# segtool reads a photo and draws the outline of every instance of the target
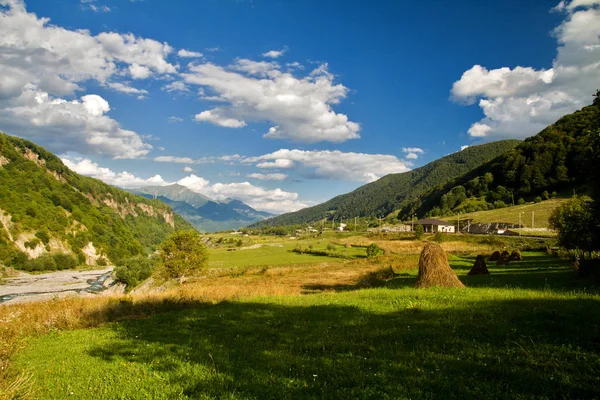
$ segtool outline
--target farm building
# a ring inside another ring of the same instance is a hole
[[[416,221],[415,224],[422,225],[425,232],[432,233],[438,232],[449,233],[455,233],[455,226],[445,221],[440,220],[432,218],[427,218]]]

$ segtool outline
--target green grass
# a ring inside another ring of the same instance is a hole
[[[293,251],[296,246],[300,246],[305,249],[311,244],[314,250],[326,250],[329,243],[334,240],[320,239],[311,239],[309,240],[301,240],[276,242],[271,245],[265,244],[259,248],[249,249],[243,250],[231,248],[224,248],[210,249],[209,268],[226,268],[260,266],[276,266],[302,264],[308,264],[324,262],[339,261],[339,257],[316,255],[304,253],[300,254]],[[342,246],[336,246],[336,252],[343,254],[349,257],[354,258],[365,256],[366,252],[365,248],[351,248],[347,249]]]
[[[522,213],[521,218],[521,222],[524,227],[532,228],[532,212],[534,212],[534,222],[536,228],[549,228],[548,219],[552,211],[568,199],[562,198],[555,198],[537,203],[531,203],[492,210],[460,214],[461,226],[468,219],[472,219],[471,223],[494,223],[496,222],[519,225],[519,214]],[[440,219],[453,223],[457,223],[457,216],[443,217]]]
[[[169,399],[186,398],[228,399],[311,398],[351,399],[418,398],[473,399],[596,398],[600,396],[600,299],[598,287],[577,279],[566,263],[540,253],[525,253],[525,260],[501,267],[490,265],[491,276],[466,277],[474,258],[451,256],[451,263],[468,289],[413,289],[415,271],[399,275],[381,288],[355,291],[341,286],[338,292],[305,296],[259,298],[226,302],[214,305],[191,301],[182,309],[156,314],[144,319],[124,319],[99,328],[56,333],[33,339],[15,360],[17,367],[34,373],[37,398]]]

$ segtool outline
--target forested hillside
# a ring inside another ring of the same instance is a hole
[[[419,200],[422,195],[439,185],[443,185],[495,158],[515,147],[520,142],[516,140],[507,140],[470,147],[456,153],[451,154],[407,173],[387,175],[375,182],[363,186],[350,193],[338,196],[324,203],[292,213],[285,214],[258,223],[252,226],[263,226],[290,225],[316,221],[325,218],[329,219],[343,217],[349,218],[356,216],[376,216],[387,215],[395,210],[403,208]]]
[[[590,178],[595,175],[595,169],[600,168],[594,161],[598,156],[599,150],[593,137],[600,133],[600,104],[595,104],[563,117],[534,136],[527,139],[506,154],[423,196],[422,204],[416,201],[402,207],[399,214],[401,218],[409,216],[415,209],[418,215],[436,216],[464,212],[501,208],[513,203],[517,204],[552,197],[553,193],[571,192],[575,187],[579,193],[589,191]]]
[[[125,258],[150,252],[172,232],[179,228],[192,228],[166,204],[131,194],[95,179],[80,176],[67,168],[58,157],[31,142],[0,133],[0,265],[29,269],[47,269],[58,263],[57,268],[75,264],[98,264],[115,263]]]

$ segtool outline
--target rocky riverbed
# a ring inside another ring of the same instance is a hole
[[[3,278],[0,282],[0,304],[12,304],[24,302],[45,300],[70,296],[93,296],[99,293],[114,293],[120,291],[120,285],[116,285],[111,277],[114,266],[102,269],[82,271],[70,270],[40,274],[19,273],[17,277]]]

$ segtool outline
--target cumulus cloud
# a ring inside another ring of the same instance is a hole
[[[86,95],[77,100],[68,101],[50,96],[49,94],[32,88],[26,88],[18,98],[5,102],[0,101],[0,124],[6,131],[26,137],[44,145],[48,145],[54,152],[65,153],[71,151],[82,153],[92,153],[101,154],[115,158],[136,158],[147,155],[153,147],[143,142],[142,138],[137,133],[121,128],[117,122],[106,115],[110,109],[109,102],[97,95]]]
[[[310,177],[325,179],[338,179],[351,181],[368,182],[374,181],[385,175],[392,173],[402,173],[410,170],[405,162],[392,155],[374,154],[334,151],[312,151],[281,149],[275,152],[257,157],[246,158],[244,162],[257,162],[256,166],[260,168],[277,168],[288,169],[300,166],[311,169]]]
[[[182,49],[178,51],[177,55],[182,58],[200,58],[204,55],[203,54],[198,52],[185,50],[186,49]]]
[[[182,170],[183,172],[187,172],[189,173],[194,172],[196,171],[192,168],[188,166],[185,166]]]
[[[249,122],[269,122],[273,124],[265,134],[265,138],[284,139],[308,143],[323,141],[338,142],[359,138],[360,124],[350,121],[346,115],[334,112],[331,106],[337,104],[347,96],[348,89],[340,84],[334,84],[334,76],[328,72],[327,65],[323,64],[308,76],[301,78],[296,77],[289,72],[282,72],[278,64],[273,62],[257,62],[243,59],[226,68],[209,63],[199,64],[190,64],[188,72],[182,74],[186,83],[199,86],[214,93],[210,98],[205,97],[221,104],[215,108],[203,111],[195,116],[197,122],[208,122],[225,127],[236,128],[243,127]]]
[[[102,167],[89,159],[81,158],[72,158],[63,157],[62,160],[66,166],[75,172],[85,176],[89,176],[103,181],[109,184],[125,188],[132,188],[146,186],[161,186],[173,184],[171,182],[167,182],[159,175],[155,175],[149,178],[145,179],[139,177],[126,171],[118,172],[113,171],[108,168]]]
[[[402,148],[402,151],[406,154],[405,157],[408,161],[412,159],[414,160],[418,159],[419,155],[424,153],[424,150],[420,148]]]
[[[269,173],[265,174],[261,173],[252,173],[247,175],[248,178],[251,178],[260,180],[264,180],[281,181],[286,179],[288,175],[281,173]]]
[[[263,57],[274,58],[278,58],[282,56],[287,50],[287,48],[284,48],[280,50],[271,50],[262,54]]]
[[[92,93],[74,100],[75,93],[84,89],[82,85],[86,82],[92,80],[121,92],[143,96],[147,91],[134,88],[118,80],[128,75],[135,79],[144,79],[156,74],[171,74],[177,72],[177,68],[165,59],[172,50],[168,44],[137,37],[131,34],[103,33],[93,36],[88,30],[71,30],[50,24],[48,18],[38,18],[34,13],[28,13],[23,2],[15,0],[2,0],[0,10],[0,122],[4,130],[38,141],[56,152],[75,151],[110,155],[114,157],[138,157],[146,155],[152,147],[143,142],[137,133],[121,128],[118,123],[107,115],[110,108],[105,100]],[[103,108],[95,109],[102,102]]]
[[[464,149],[471,147],[468,145],[463,145],[460,147],[460,151],[466,150]]]
[[[565,13],[565,20],[553,31],[558,43],[557,55],[553,61],[552,68],[539,70],[529,67],[518,66],[514,68],[503,67],[491,70],[477,64],[464,72],[461,78],[453,84],[451,95],[454,100],[471,104],[477,101],[485,116],[482,120],[473,124],[468,131],[470,136],[491,138],[506,137],[523,138],[534,134],[564,115],[591,103],[595,81],[600,83],[600,0],[566,0],[560,2],[553,10]]]

